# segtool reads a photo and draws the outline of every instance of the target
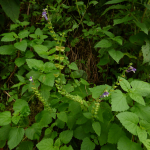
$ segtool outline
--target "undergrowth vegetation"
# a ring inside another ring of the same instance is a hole
[[[150,4],[149,0],[87,0],[28,0],[0,0],[1,7],[0,12],[0,33],[1,38],[0,45],[0,113],[0,149],[5,150],[97,150],[150,150],[150,49],[150,39],[149,35],[150,25]]]

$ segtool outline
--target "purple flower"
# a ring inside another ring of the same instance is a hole
[[[48,18],[46,14],[47,14],[45,9],[43,9],[42,16],[43,17],[47,20],[48,20]]]
[[[125,71],[128,73],[132,71],[135,73],[136,70],[137,69],[131,66]]]
[[[29,81],[32,81],[33,83],[33,78],[31,77],[30,76]]]
[[[101,95],[100,94],[100,98],[103,98],[107,96],[108,98],[109,93],[108,92],[104,92],[101,97]]]

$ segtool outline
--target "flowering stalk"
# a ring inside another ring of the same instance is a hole
[[[98,111],[100,106],[100,103],[99,102],[95,102],[93,107],[92,108],[91,114],[92,113],[93,114],[93,118],[97,118]]]

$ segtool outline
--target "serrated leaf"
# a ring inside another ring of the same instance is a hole
[[[94,122],[93,121],[92,126],[95,132],[99,137],[101,133],[101,127],[99,122]]]
[[[124,1],[127,1],[125,0],[112,0],[107,2],[106,1],[105,5],[108,4],[113,4],[120,3]]]
[[[89,85],[89,83],[85,80],[82,78],[81,78],[80,82],[85,85]]]
[[[125,137],[120,138],[117,145],[118,145],[118,150],[142,150],[142,149],[139,143],[137,143],[133,142],[126,137],[124,136]]]
[[[22,128],[13,127],[10,131],[9,135],[8,144],[9,148],[12,149],[16,147],[21,141],[23,139],[24,133],[24,129]]]
[[[13,34],[7,34],[3,37],[2,37],[1,41],[6,42],[10,42],[15,40],[15,37],[14,39]]]
[[[69,66],[70,69],[74,70],[78,70],[78,68],[75,62],[72,62]]]
[[[56,77],[52,74],[54,73],[49,73],[47,74],[43,74],[39,77],[39,81],[40,81],[44,84],[48,86],[49,86],[53,87],[55,78]]]
[[[65,130],[67,131],[63,131],[60,133],[60,137],[61,141],[65,144],[68,144],[71,140],[73,136],[73,131],[71,130]]]
[[[57,114],[57,116],[61,121],[66,122],[67,122],[67,114],[65,112],[61,112]]]
[[[92,113],[88,112],[82,114],[84,115],[84,116],[89,119],[92,119]]]
[[[113,26],[115,26],[117,24],[125,23],[131,20],[133,20],[133,17],[125,16],[124,18],[120,19],[114,19],[114,23]]]
[[[127,103],[126,96],[119,90],[115,90],[115,91],[111,93],[111,99],[112,111],[124,111],[128,109],[129,109],[129,107]]]
[[[11,129],[11,126],[9,124],[0,128],[0,140],[7,140],[8,138],[9,133]]]
[[[43,61],[35,59],[26,59],[27,64],[30,69],[34,69],[38,70],[42,69],[44,64]]]
[[[137,132],[139,139],[141,142],[146,141],[147,137],[147,133],[146,130],[142,129],[139,127],[137,128]]]
[[[129,93],[129,96],[135,101],[145,106],[145,102],[143,98],[135,89],[131,89]]]
[[[120,85],[123,90],[127,92],[131,89],[131,87],[128,81],[125,79],[121,77],[118,77]]]
[[[27,41],[25,40],[20,41],[22,42],[18,42],[14,44],[14,48],[15,47],[20,50],[24,52],[26,51],[27,45]]]
[[[148,33],[149,29],[147,28],[146,24],[138,21],[135,21],[135,23],[140,29],[141,27],[141,29],[144,33],[148,35]]]
[[[143,64],[148,63],[146,62],[150,62],[150,43],[148,39],[145,40],[146,43],[147,44],[142,46],[143,60]]]
[[[114,49],[112,49],[108,51],[109,55],[118,63],[119,63],[119,61],[124,55],[121,51],[117,51]]]
[[[36,52],[37,52],[39,56],[44,55],[49,55],[47,54],[48,48],[46,46],[42,45],[34,45],[33,47],[35,51]]]
[[[112,42],[106,39],[103,39],[97,43],[94,47],[97,48],[101,47],[102,48],[107,48],[112,46]]]
[[[122,45],[122,43],[123,41],[121,36],[117,36],[113,38],[111,38],[112,40],[117,42],[118,44]]]
[[[13,45],[3,45],[5,46],[1,46],[0,49],[0,54],[3,55],[10,55],[14,54],[16,50]]]
[[[138,126],[137,125],[139,121],[139,119],[137,115],[131,112],[123,112],[119,113],[117,116],[116,114],[117,117],[125,128],[131,133],[134,135],[137,135],[137,128]]]
[[[11,123],[11,112],[9,111],[5,111],[1,113],[0,114],[0,126],[9,125],[7,124]]]
[[[84,139],[81,145],[81,150],[94,150],[95,148],[95,144],[87,137],[85,138]]]
[[[90,1],[89,4],[90,6],[91,4],[95,5],[99,2],[96,1]]]
[[[19,32],[18,36],[19,38],[23,38],[28,37],[28,36],[30,32],[27,30],[23,30]]]
[[[15,58],[15,63],[18,67],[22,66],[25,62],[25,58],[17,58],[16,60]]]
[[[77,102],[70,102],[69,105],[69,110],[67,111],[70,111],[74,114],[76,114],[80,112],[81,112],[81,107],[79,103]]]
[[[29,141],[24,141],[20,143],[18,148],[16,149],[19,150],[33,150],[33,146],[34,146],[33,142]]]
[[[38,27],[35,31],[35,34],[38,35],[43,35],[43,33],[41,29],[39,28]]]
[[[39,150],[55,150],[53,146],[53,139],[49,138],[48,139],[44,139],[41,141],[36,145],[38,149]]]
[[[118,124],[114,124],[110,127],[108,135],[108,142],[114,144],[116,144],[121,137],[125,135],[125,134],[122,129],[122,128],[117,125]]]

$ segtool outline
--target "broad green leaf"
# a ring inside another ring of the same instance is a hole
[[[141,142],[146,141],[147,137],[147,133],[146,130],[142,129],[139,127],[137,128],[137,132],[139,139]]]
[[[125,0],[112,0],[107,2],[106,1],[105,5],[108,4],[113,4],[120,3],[124,1],[127,1]]]
[[[22,42],[18,42],[14,44],[14,48],[15,47],[20,50],[24,52],[26,51],[27,45],[27,41],[25,40],[20,41]]]
[[[64,112],[59,112],[61,113],[57,113],[57,116],[61,121],[66,122],[67,122],[67,114]]]
[[[24,141],[20,143],[18,148],[15,150],[33,150],[33,146],[34,146],[33,142],[29,141]]]
[[[110,58],[108,54],[105,54],[100,60],[98,64],[96,65],[98,66],[102,66],[108,64],[110,62]]]
[[[82,116],[79,116],[76,122],[76,124],[82,124],[86,123],[88,119],[85,117],[83,116],[85,115],[80,115]]]
[[[148,139],[142,142],[147,149],[148,150],[150,149],[150,139]]]
[[[125,136],[121,138],[120,138],[117,145],[118,146],[118,150],[143,150],[140,145],[141,144],[133,142]]]
[[[116,114],[117,117],[125,128],[131,133],[134,135],[137,135],[137,128],[138,126],[137,125],[139,121],[139,119],[137,115],[131,112],[123,112],[119,113],[117,116]]]
[[[78,68],[75,62],[72,62],[69,66],[70,69],[74,70],[78,70]]]
[[[38,149],[39,150],[55,150],[53,146],[53,139],[49,138],[48,139],[44,139],[41,141],[36,145]]]
[[[30,69],[41,70],[42,69],[44,64],[43,61],[35,59],[26,59],[27,64]]]
[[[74,87],[70,84],[65,84],[67,85],[63,85],[63,89],[65,90],[69,93],[73,91],[74,91]]]
[[[124,55],[121,51],[117,51],[113,49],[112,49],[108,51],[109,55],[118,63],[119,63],[119,61]]]
[[[27,50],[25,54],[25,58],[29,58],[27,59],[34,57],[33,51],[32,53],[30,50]]]
[[[88,112],[86,112],[82,114],[84,115],[84,116],[89,119],[92,119],[92,113]]]
[[[22,21],[24,22],[20,22],[20,24],[22,27],[25,26],[29,25],[31,23],[27,21]]]
[[[127,6],[118,4],[119,5],[113,5],[105,9],[105,10],[102,14],[101,16],[105,14],[107,12],[112,9],[126,9]],[[113,2],[113,1],[112,0],[112,2]]]
[[[7,33],[9,34],[4,35],[4,37],[2,37],[1,41],[6,42],[10,42],[15,40],[14,35],[13,37],[13,32],[11,33]]]
[[[146,25],[147,24],[137,21],[135,23],[140,29],[141,27],[141,29],[144,33],[148,35],[148,32],[149,30]]]
[[[59,147],[61,146],[61,142],[60,138],[57,138],[55,141],[54,146]]]
[[[46,111],[44,110],[42,111],[35,116],[35,119],[38,124],[39,122],[39,126],[42,128],[43,127],[48,127],[48,123],[49,125],[52,121],[51,115],[50,115],[49,111]]]
[[[81,150],[94,150],[95,148],[95,144],[87,137],[85,138],[84,138],[82,143],[81,146]]]
[[[56,77],[52,74],[54,73],[50,73],[48,74],[43,74],[39,77],[39,81],[40,81],[44,84],[48,86],[49,86],[53,87],[55,78]]]
[[[14,46],[12,45],[3,45],[5,46],[0,46],[0,54],[3,55],[10,55],[14,54],[16,50]]]
[[[64,4],[61,5],[61,6],[66,9],[70,8],[71,7]]]
[[[12,122],[15,124],[18,124],[19,120],[20,120],[21,116],[17,116],[15,114],[12,118]]]
[[[111,93],[111,99],[112,111],[124,111],[128,109],[129,109],[129,107],[127,103],[126,96],[119,90],[115,90],[115,91]]]
[[[65,144],[68,144],[71,140],[73,136],[73,131],[71,130],[65,130],[67,131],[62,131],[59,136],[60,136],[61,141]]]
[[[150,136],[150,130],[149,126],[150,128],[150,123],[145,120],[140,120],[140,122],[139,123],[141,128],[147,131],[147,132]]]
[[[133,17],[125,16],[124,18],[120,19],[114,19],[114,23],[113,26],[115,26],[117,24],[125,23],[131,20],[133,20]]]
[[[116,144],[121,137],[125,135],[125,134],[122,129],[121,127],[116,124],[112,124],[112,125],[109,130],[108,137],[108,142],[112,144]]]
[[[0,148],[2,148],[3,150],[3,148],[6,144],[6,140],[0,140]]]
[[[101,41],[97,43],[94,47],[97,48],[101,47],[102,48],[107,48],[112,46],[112,42],[106,39],[102,39]]]
[[[117,36],[113,38],[111,38],[112,40],[117,42],[118,44],[122,45],[122,43],[123,41],[121,36]]]
[[[116,150],[116,145],[112,144],[107,144],[103,146],[102,145],[101,150]]]
[[[34,45],[33,47],[35,51],[36,52],[37,52],[39,56],[42,55],[47,55],[48,48],[46,46],[42,45]]]
[[[131,89],[129,93],[129,96],[135,101],[145,106],[145,102],[143,98],[135,89]]]
[[[23,65],[26,61],[25,62],[25,58],[19,58],[15,59],[15,64],[19,67]]]
[[[16,147],[21,141],[23,139],[24,133],[24,129],[22,128],[13,127],[10,131],[9,135],[8,144],[9,148],[12,149]]]
[[[103,94],[106,89],[108,91],[112,88],[110,86],[105,84],[105,85],[96,86],[96,87],[90,88],[88,89],[92,92],[92,96],[95,100],[96,99],[101,95]]]
[[[47,62],[46,62],[43,67],[43,71],[46,73],[48,73],[55,69],[56,69],[56,68],[54,64],[55,63]]]
[[[120,85],[123,90],[127,92],[131,89],[131,87],[128,81],[125,79],[121,77],[118,77]]]
[[[8,0],[0,0],[0,5],[1,3],[2,8],[8,17],[10,17],[11,21],[12,20],[15,24],[17,19],[18,21],[20,11],[18,10],[20,10],[20,6],[18,5],[20,5],[20,1],[18,0],[10,0],[12,1]]]
[[[70,130],[72,129],[75,124],[76,121],[76,117],[73,115],[69,115],[67,121],[67,125]]]
[[[62,146],[61,145],[60,150],[73,150],[72,146],[70,144],[68,148],[65,144],[64,146]]]
[[[43,35],[43,33],[41,29],[39,28],[38,27],[35,31],[35,34],[38,35]]]
[[[108,37],[113,38],[115,35],[112,33],[108,31],[104,30],[101,31],[108,36]]]
[[[11,124],[11,112],[9,111],[5,111],[1,113],[0,114],[0,126],[4,126],[9,124],[10,122]]]
[[[84,5],[84,2],[83,1],[79,1],[75,3],[78,5]]]
[[[92,126],[95,132],[99,137],[101,133],[101,127],[99,122],[94,122],[93,121]]]
[[[150,120],[150,114],[149,116],[150,112],[150,106],[146,105],[148,106],[144,106],[140,104],[136,103],[135,103],[133,107],[131,109],[132,112],[134,113],[140,118],[149,122]]]
[[[23,38],[28,37],[28,36],[30,32],[27,30],[23,30],[19,32],[18,36],[19,38]]]
[[[142,46],[143,60],[143,64],[148,63],[146,62],[150,62],[150,43],[148,39],[145,40],[146,43],[147,44]]]
[[[8,138],[9,133],[11,129],[11,126],[9,124],[0,128],[0,140],[7,140]]]
[[[19,28],[19,24],[11,24],[10,26],[10,30],[15,30],[18,26]]]
[[[85,85],[89,85],[89,83],[85,80],[82,78],[81,78],[80,82]]]
[[[79,103],[77,102],[73,102],[75,101],[69,103],[69,110],[67,111],[70,111],[74,114],[80,113],[81,111],[81,107]]]
[[[95,5],[99,2],[97,1],[90,1],[89,4],[90,6],[91,4]]]
[[[43,40],[49,37],[46,35],[40,35],[40,39],[44,39]]]
[[[30,34],[29,37],[36,39],[37,37],[37,35],[35,34]]]

